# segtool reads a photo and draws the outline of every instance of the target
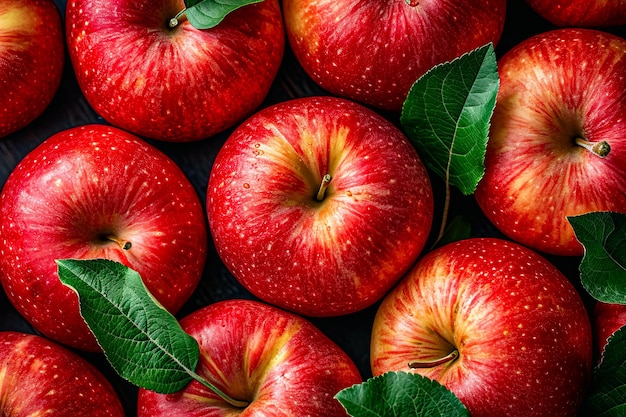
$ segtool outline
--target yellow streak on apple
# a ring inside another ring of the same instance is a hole
[[[7,367],[6,365],[0,368],[0,410],[5,409],[8,398],[12,390],[11,386],[16,386],[17,381],[11,381],[12,377],[12,374],[8,373]],[[5,384],[7,388],[4,388]]]
[[[207,373],[199,373],[203,378],[207,378],[210,382],[219,384],[227,387],[227,394],[242,401],[258,401],[261,384],[269,370],[276,366],[275,364],[285,362],[285,356],[291,354],[287,347],[292,337],[299,332],[302,327],[301,323],[293,322],[284,328],[278,322],[269,335],[252,332],[247,333],[249,337],[246,341],[247,348],[243,349],[244,357],[231,359],[236,362],[241,360],[240,366],[226,366],[216,363],[213,358],[205,351],[201,349],[200,353],[202,360],[211,371],[216,374],[212,377]],[[250,352],[256,352],[257,358],[262,358],[263,362],[257,362],[250,357]],[[225,370],[237,372],[227,375]],[[268,348],[272,350],[272,354],[267,353]],[[203,396],[202,401],[207,401]]]
[[[349,210],[349,206],[340,201],[346,198],[358,199],[357,195],[349,194],[334,193],[335,173],[342,168],[342,163],[346,155],[353,153],[347,141],[350,130],[347,126],[327,125],[319,126],[313,131],[308,127],[311,123],[311,118],[293,116],[298,120],[300,143],[297,151],[276,125],[270,123],[265,127],[275,134],[273,140],[280,142],[283,146],[264,149],[263,156],[274,161],[279,165],[291,166],[304,180],[310,193],[310,197],[304,200],[295,198],[283,200],[285,210],[298,205],[307,205],[310,209],[308,218],[293,224],[292,240],[299,241],[301,236],[314,234],[318,241],[325,242],[337,241],[333,233],[343,228],[344,224],[338,224],[343,216],[336,216],[335,212],[342,204],[342,209]],[[325,187],[323,202],[316,198],[326,175],[330,175],[332,181]],[[360,279],[358,275],[345,270],[352,280],[355,288],[360,287]],[[316,155],[330,155],[326,167],[322,167]],[[335,261],[340,267],[343,263],[341,257],[343,250],[336,250],[334,253]],[[352,173],[343,170],[337,179],[352,177]],[[351,246],[350,240],[341,243],[344,247]],[[331,149],[319,151],[315,149],[326,146]],[[311,254],[310,259],[316,259],[318,254]],[[298,161],[298,165],[294,166],[292,161]]]
[[[30,42],[28,35],[34,31],[38,26],[33,22],[33,18],[26,7],[0,8],[0,48],[5,48],[9,46],[14,50],[20,50],[25,49],[29,46]],[[17,44],[16,39],[23,41]]]

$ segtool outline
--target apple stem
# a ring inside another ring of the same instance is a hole
[[[318,191],[316,196],[316,200],[321,202],[322,201],[323,201],[325,197],[326,191],[332,179],[331,175],[327,173],[323,177]]]
[[[106,234],[105,239],[116,243],[120,246],[120,248],[124,250],[128,250],[132,248],[132,243],[129,241],[122,239],[117,238],[115,235],[107,235]]]
[[[427,361],[413,361],[408,364],[409,368],[413,369],[426,368],[432,368],[445,363],[453,361],[460,355],[457,349],[455,349],[447,355],[441,358],[433,360]]]
[[[576,144],[591,152],[597,156],[601,158],[606,157],[609,153],[611,149],[609,143],[605,141],[595,142],[590,142],[582,137],[578,137],[574,140]]]
[[[183,8],[180,12],[177,13],[175,17],[171,18],[168,23],[169,28],[172,29],[179,25],[179,21],[181,18],[186,12],[187,8]]]

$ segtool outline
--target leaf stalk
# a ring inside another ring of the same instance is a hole
[[[249,405],[249,401],[238,400],[231,397],[222,391],[214,385],[196,373],[190,370],[187,370],[190,376],[194,379],[202,384],[213,392],[230,405],[236,408],[245,408]]]

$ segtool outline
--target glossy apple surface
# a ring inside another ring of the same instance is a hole
[[[71,258],[87,259],[106,258],[121,262],[139,272],[150,291],[169,311],[176,312],[190,296],[198,283],[205,263],[208,243],[203,207],[194,189],[178,166],[161,152],[134,136],[115,128],[103,125],[86,125],[57,133],[38,146],[21,161],[8,178],[0,195],[0,279],[8,298],[20,313],[35,327],[50,338],[80,349],[99,350],[95,339],[80,316],[77,295],[58,280],[55,260]]]
[[[250,291],[267,302],[308,316],[327,316],[347,314],[365,308],[381,298],[411,266],[421,251],[429,234],[433,213],[433,195],[428,175],[417,153],[405,136],[391,123],[372,111],[354,102],[332,97],[311,97],[281,103],[263,110],[249,119],[230,136],[216,157],[209,180],[207,195],[207,209],[210,227],[217,252],[233,275]],[[319,194],[326,173],[332,177],[324,192]]]
[[[595,30],[567,28],[546,32],[530,38],[517,45],[499,60],[501,83],[493,116],[485,163],[486,172],[475,193],[476,199],[486,216],[505,234],[514,240],[543,252],[559,255],[582,255],[583,249],[566,217],[594,211],[609,211],[626,212],[626,79],[626,41],[619,37]],[[582,146],[600,146],[604,141],[611,150],[602,157]]]
[[[607,343],[608,338],[613,335],[614,332],[618,330],[626,324],[626,305],[616,304],[610,303],[598,302],[593,306],[592,317],[592,321],[594,332],[595,345],[597,354],[601,355]]]
[[[362,379],[354,363],[339,347],[308,321],[301,317],[260,302],[248,300],[227,300],[210,305],[190,314],[181,320],[182,329],[195,338],[200,346],[200,360],[196,372],[214,384],[232,398],[249,402],[248,407],[237,409],[229,405],[197,381],[193,381],[182,391],[176,394],[164,395],[145,390],[140,390],[138,402],[138,417],[203,416],[307,416],[316,417],[347,416],[342,406],[333,396],[342,389],[360,383]]]
[[[506,0],[454,0],[398,1],[306,0],[282,0],[287,37],[296,57],[308,75],[323,88],[334,94],[388,110],[399,111],[411,86],[418,78],[435,65],[456,58],[464,53],[491,42],[497,43],[502,33],[506,14]]]
[[[52,0],[0,0],[0,138],[23,128],[39,116],[51,102],[60,84],[64,62],[64,41],[63,28],[59,11]]]
[[[589,317],[578,292],[562,273],[535,252],[515,243],[493,238],[474,238],[449,244],[426,254],[381,304],[374,320],[371,343],[371,365],[374,376],[389,371],[416,372],[440,382],[457,395],[473,416],[574,416],[579,408],[589,380],[592,364],[592,335]]]
[[[609,0],[526,0],[526,2],[535,12],[548,21],[557,26],[566,27],[610,27],[626,24],[626,3],[621,1]]]
[[[169,28],[168,22],[186,6],[181,0],[76,0],[67,3],[66,12],[67,41],[69,52],[79,85],[89,103],[108,122],[144,137],[179,142],[203,139],[230,127],[255,110],[266,96],[280,65],[285,44],[282,17],[277,0],[268,0],[241,8],[230,14],[214,29],[198,30],[182,17],[175,28]]]
[[[48,415],[58,417],[124,417],[124,411],[118,396],[103,374],[87,361],[73,352],[43,337],[24,333],[4,331],[0,333],[0,416],[27,417]]]

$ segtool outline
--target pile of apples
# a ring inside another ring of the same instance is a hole
[[[604,341],[626,321],[622,307],[597,304],[581,289],[577,268],[584,251],[566,217],[597,211],[626,212],[626,39],[626,6],[619,2],[528,0],[435,0],[356,3],[344,0],[275,0],[228,2],[165,0],[0,0],[0,415],[111,416],[282,415],[347,416],[335,395],[341,390],[390,371],[416,372],[440,382],[457,396],[473,416],[576,416]],[[55,259],[113,259],[139,272],[152,296],[201,344],[199,372],[218,382],[224,392],[248,404],[237,410],[195,381],[179,393],[164,395],[133,386],[113,372],[80,313],[78,295],[59,281]],[[398,119],[411,85],[433,67],[490,43],[496,46],[500,84],[485,157],[485,174],[473,196],[454,195],[449,215],[468,215],[473,228],[470,237],[439,246],[436,224],[444,217],[444,183],[424,165],[419,149],[404,133]],[[206,11],[235,4],[221,20]]]

